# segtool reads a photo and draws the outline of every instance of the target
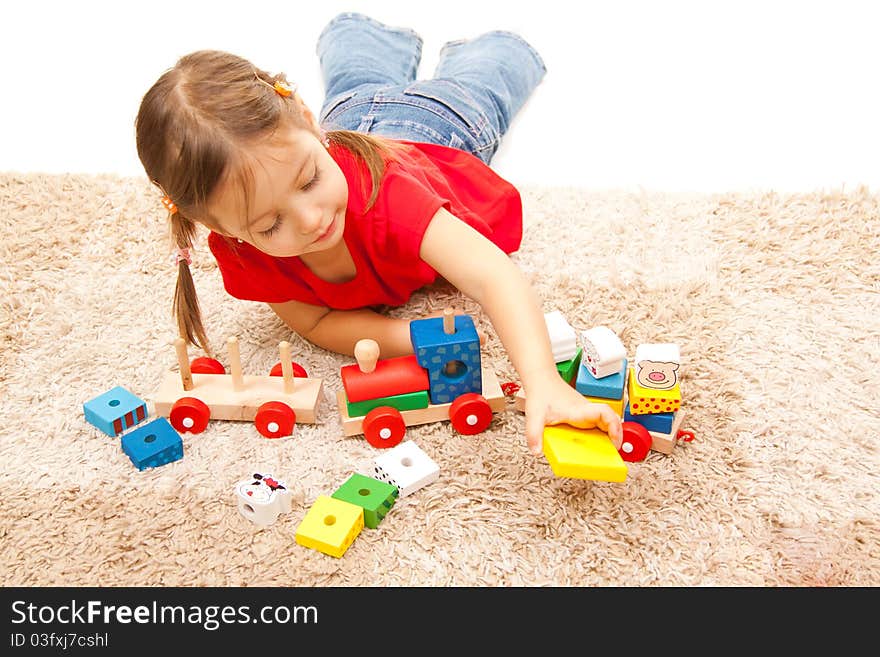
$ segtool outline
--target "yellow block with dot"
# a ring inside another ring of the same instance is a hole
[[[660,390],[644,387],[638,383],[635,368],[629,368],[627,394],[629,401],[631,415],[674,412],[678,411],[681,405],[681,397],[680,384],[676,383],[670,390]]]
[[[597,429],[581,429],[564,424],[545,426],[543,437],[543,447],[544,453],[556,477],[575,478],[600,481],[621,482],[626,479],[628,469],[624,461],[606,433]]]
[[[296,529],[295,539],[298,544],[314,549],[337,558],[342,556],[358,535],[364,526],[364,511],[362,507],[322,494],[315,501]]]

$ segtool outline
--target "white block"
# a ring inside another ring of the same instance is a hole
[[[680,352],[678,344],[674,343],[647,343],[636,346],[635,359],[636,363],[641,360],[648,360],[657,362],[672,363],[680,366]]]
[[[610,362],[599,366],[594,366],[586,364],[582,361],[582,365],[590,375],[597,379],[600,379],[620,373],[623,368],[623,360]]]
[[[557,364],[574,358],[577,352],[577,335],[575,329],[569,324],[559,310],[543,314],[550,339],[554,359]]]
[[[277,480],[270,474],[254,473],[252,477],[238,482],[235,487],[235,491],[239,512],[246,518],[259,525],[266,526],[273,524],[280,513],[291,512],[291,492],[284,482]]]
[[[626,350],[619,338],[612,330],[604,326],[598,326],[581,332],[581,346],[583,347],[582,362],[588,371],[599,379],[609,374],[597,374],[598,372],[613,370],[608,373],[612,374],[618,372],[622,366],[622,361],[626,356]]]
[[[411,440],[406,440],[374,459],[375,471],[374,478],[396,486],[400,497],[404,497],[433,482],[439,478],[439,466]]]

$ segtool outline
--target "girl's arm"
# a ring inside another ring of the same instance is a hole
[[[501,249],[463,221],[441,208],[432,219],[424,235],[420,251],[421,258],[465,294],[479,303],[489,318],[521,379],[526,396],[526,436],[529,447],[536,455],[541,452],[544,425],[566,423],[583,428],[598,427],[606,432],[618,448],[622,438],[620,419],[607,405],[590,403],[558,375],[543,312],[537,295],[522,272]]]
[[[336,310],[295,301],[268,304],[279,317],[293,330],[302,337],[317,346],[342,354],[353,356],[354,348],[357,341],[363,338],[371,338],[379,344],[381,358],[390,358],[413,354],[413,349],[410,336],[410,320],[387,317],[368,309],[346,310]],[[485,344],[486,336],[482,330],[477,329],[481,344]],[[441,316],[443,313],[435,313],[427,317]]]
[[[409,320],[390,318],[367,309],[349,310],[336,310],[295,301],[290,301],[283,303],[269,303],[270,307],[289,327],[306,340],[320,347],[342,354],[353,355],[355,343],[362,338],[371,338],[379,344],[381,357],[390,358],[413,353],[409,331]]]

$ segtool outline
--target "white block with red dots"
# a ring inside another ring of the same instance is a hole
[[[598,379],[619,373],[623,364],[623,360],[626,356],[626,349],[617,335],[610,328],[603,326],[599,326],[581,332],[581,344],[583,351],[581,364],[589,374]]]
[[[554,360],[557,364],[558,363],[573,359],[577,352],[577,335],[575,330],[558,310],[543,314],[550,339]]]
[[[397,487],[400,497],[404,497],[433,482],[439,478],[439,466],[422,450],[412,440],[406,440],[374,459],[374,478]]]

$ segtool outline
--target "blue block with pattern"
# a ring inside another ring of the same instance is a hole
[[[161,466],[182,458],[183,454],[183,446],[181,437],[165,417],[160,417],[139,427],[123,436],[121,442],[123,452],[127,455],[138,470]]]
[[[459,315],[454,318],[455,333],[449,334],[443,332],[443,317],[414,320],[410,322],[410,337],[418,363],[428,371],[430,388],[429,393],[432,404],[450,403],[462,394],[473,393],[482,394],[481,354],[479,337],[472,318],[467,315]]]
[[[110,436],[115,437],[146,419],[148,412],[144,401],[121,386],[117,386],[104,393],[84,403],[83,408],[85,419],[91,424]]]
[[[673,412],[634,415],[630,414],[629,403],[627,402],[624,411],[623,420],[635,422],[645,427],[648,431],[665,434],[671,433],[675,415]]]
[[[616,400],[622,399],[626,383],[627,365],[627,359],[623,359],[621,371],[617,373],[597,380],[583,364],[579,366],[575,386],[578,392],[585,396]]]

